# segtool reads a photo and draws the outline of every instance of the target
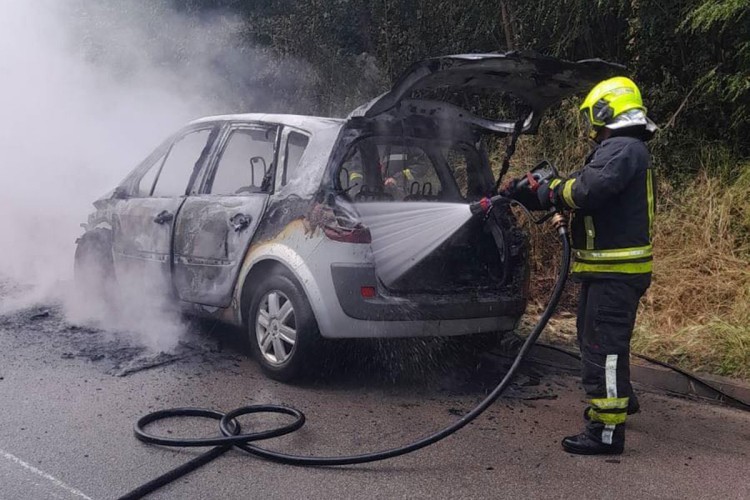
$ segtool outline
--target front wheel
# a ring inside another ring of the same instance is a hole
[[[271,378],[282,381],[289,381],[298,377],[304,372],[314,367],[319,358],[321,340],[313,312],[305,295],[297,281],[285,271],[263,277],[256,289],[251,302],[248,318],[249,339],[254,356],[259,362],[264,372]]]
[[[107,304],[112,302],[115,286],[115,275],[112,248],[112,234],[110,230],[97,228],[87,232],[78,240],[74,258],[74,281],[77,293],[86,300],[82,301],[87,304],[103,302]]]

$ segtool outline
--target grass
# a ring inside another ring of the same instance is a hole
[[[662,200],[657,215],[654,274],[652,287],[644,299],[633,341],[633,349],[693,370],[750,379],[750,206],[747,201],[750,188],[750,164],[740,165],[741,175],[734,182],[726,183],[717,177],[703,173],[677,191],[665,183],[661,186]]]
[[[704,372],[750,380],[750,202],[750,162],[740,162],[712,144],[698,150],[693,163],[686,170],[699,173],[681,177],[676,186],[668,182],[663,173],[667,167],[659,165],[659,156],[654,159],[660,180],[654,242],[654,270],[652,286],[643,298],[632,343],[633,351],[649,355],[692,371]],[[578,138],[577,119],[571,110],[546,123],[541,131],[554,130],[550,135],[520,139],[513,173],[519,174],[532,167],[538,158],[551,158],[565,172],[581,166],[588,148]],[[551,227],[532,230],[532,305],[529,313],[536,313],[545,301],[557,271],[558,247]],[[576,288],[572,283],[561,303],[560,311],[545,334],[551,340],[574,343]],[[498,165],[502,155],[496,154],[494,160]]]

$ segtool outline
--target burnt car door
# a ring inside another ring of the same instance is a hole
[[[185,200],[177,218],[174,237],[174,282],[179,298],[183,301],[225,308],[230,304],[235,283],[245,254],[261,219],[275,182],[279,129],[277,125],[258,123],[237,123],[229,126],[222,135],[216,156],[207,168],[200,188]]]
[[[137,285],[138,290],[145,287],[165,292],[171,291],[171,249],[172,233],[176,217],[185,198],[186,192],[207,159],[219,129],[215,125],[208,124],[190,128],[177,135],[147,160],[149,164],[130,194],[119,201],[113,217],[113,251],[115,267],[118,279],[121,283]]]

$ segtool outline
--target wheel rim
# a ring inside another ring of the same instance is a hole
[[[296,317],[292,302],[283,292],[276,290],[267,292],[260,303],[256,317],[256,340],[263,358],[272,365],[280,365],[285,363],[293,354],[297,339]]]

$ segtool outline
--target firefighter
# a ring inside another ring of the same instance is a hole
[[[574,211],[571,226],[573,253],[572,278],[581,283],[577,315],[577,333],[582,359],[582,381],[588,400],[584,413],[586,424],[583,433],[562,439],[562,447],[569,453],[591,455],[623,453],[626,415],[638,412],[639,406],[630,384],[629,359],[631,338],[639,302],[651,282],[653,221],[655,208],[655,183],[646,142],[652,137],[657,127],[647,117],[639,89],[633,81],[622,76],[602,81],[592,89],[580,107],[587,134],[595,144],[582,169],[565,178],[554,178],[536,187],[535,193],[542,208],[554,207]]]
[[[411,185],[415,180],[419,180],[425,176],[427,168],[425,161],[427,161],[425,154],[415,149],[411,149],[401,154],[394,154],[388,155],[381,160],[380,164],[381,172],[384,177],[384,185],[388,188],[397,188],[401,190],[407,194]]]

